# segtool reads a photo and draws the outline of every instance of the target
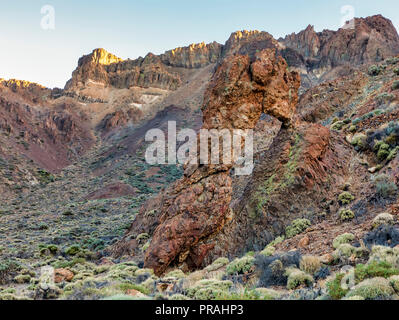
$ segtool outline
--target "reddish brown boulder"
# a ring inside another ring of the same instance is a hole
[[[297,246],[299,247],[297,248],[304,248],[308,246],[310,242],[310,240],[308,236],[304,236],[304,237],[300,239]]]
[[[64,281],[71,282],[74,276],[74,273],[67,269],[61,268],[59,269],[55,269],[54,272],[54,279],[55,283],[59,283]]]

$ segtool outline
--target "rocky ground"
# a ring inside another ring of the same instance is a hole
[[[193,45],[160,55],[124,61],[100,49],[82,58],[65,89],[50,90],[28,82],[0,81],[0,192],[0,299],[173,299],[330,300],[399,299],[398,153],[399,149],[399,38],[388,20],[377,16],[359,20],[355,30],[317,33],[311,28],[278,41],[265,32],[235,32],[225,44]],[[179,128],[253,128],[255,132],[255,168],[252,176],[238,178],[231,175],[231,167],[150,166],[145,161],[145,132],[155,126],[166,131],[168,120],[177,120]],[[332,42],[350,52],[349,56],[331,54]],[[342,40],[352,35],[347,49]],[[343,72],[346,62],[352,67]]]

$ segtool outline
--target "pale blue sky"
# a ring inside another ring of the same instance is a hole
[[[246,29],[250,30],[254,29],[268,31],[277,38],[303,29],[309,24],[315,25],[317,32],[326,29],[337,29],[342,18],[341,7],[345,5],[353,5],[356,17],[363,17],[376,14],[382,14],[393,21],[396,27],[399,28],[399,2],[395,0],[288,0],[282,1],[270,0],[200,0],[196,1],[184,0],[83,0],[13,0],[0,0],[0,78],[15,78],[37,82],[50,87],[63,87],[75,68],[79,57],[90,52],[95,48],[102,47],[122,58],[135,58],[151,52],[158,54],[173,48],[203,41],[207,42],[216,41],[224,43],[233,31]],[[40,25],[42,17],[40,10],[46,3],[55,7],[55,30],[43,30]]]

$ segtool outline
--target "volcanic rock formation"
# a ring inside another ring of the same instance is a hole
[[[184,178],[166,191],[161,197],[158,218],[159,226],[155,229],[151,243],[145,257],[145,265],[154,269],[157,274],[162,274],[173,261],[181,263],[187,260],[195,261],[195,265],[200,265],[213,245],[198,245],[203,241],[216,234],[233,218],[230,204],[232,197],[232,181],[230,175],[232,165],[222,164],[221,165],[187,166]],[[262,113],[271,115],[281,120],[286,127],[290,126],[297,101],[297,93],[300,83],[298,74],[287,71],[287,63],[280,57],[276,56],[275,50],[269,49],[258,53],[253,57],[246,55],[232,55],[226,58],[216,71],[205,94],[205,101],[203,106],[204,120],[203,129],[253,129]],[[136,234],[138,230],[142,231],[142,221],[148,216],[147,212],[142,212],[140,217],[135,220],[130,233]],[[122,242],[116,246],[116,252],[120,253],[126,250],[134,250],[134,243],[128,243]]]
[[[395,55],[399,53],[399,37],[396,30],[391,21],[379,15],[363,18],[357,18],[350,22],[349,26],[354,27],[341,28],[337,31],[325,30],[321,32],[315,32],[314,27],[309,25],[306,29],[296,34],[294,33],[285,37],[284,39],[279,39],[279,43],[283,47],[282,54],[290,66],[300,69],[306,82],[313,82],[319,78],[326,79],[330,70],[336,67],[343,66],[357,66],[363,64],[378,62]]]

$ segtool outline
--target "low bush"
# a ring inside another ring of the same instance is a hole
[[[390,299],[393,294],[395,293],[393,288],[391,286],[389,281],[385,278],[377,277],[378,278],[367,279],[360,283],[354,287],[347,293],[346,297],[360,296],[367,300],[373,300],[380,299],[385,300]]]
[[[351,143],[355,148],[358,151],[362,151],[367,149],[368,147],[367,140],[367,136],[364,134],[360,134],[362,133],[354,135],[354,136],[351,141]],[[355,128],[354,130],[356,130]]]
[[[399,251],[397,248],[393,248],[389,247],[376,245],[372,247],[371,253],[368,264],[375,262],[378,263],[382,262],[394,267],[395,269],[399,269]]]
[[[313,275],[320,269],[321,265],[321,263],[319,257],[310,255],[305,255],[307,256],[303,256],[300,262],[300,270],[301,270],[311,275]]]
[[[380,174],[373,178],[373,182],[375,186],[376,190],[376,194],[380,197],[386,199],[396,195],[397,191],[397,187],[396,185],[388,175],[384,174]]]
[[[9,259],[8,260],[4,260],[0,262],[0,285],[3,285],[8,283],[15,275],[17,271],[21,270],[21,267],[19,263],[13,260]]]
[[[353,234],[349,233],[345,233],[338,236],[333,240],[333,246],[336,250],[341,244],[347,244],[351,242],[355,239],[355,236]]]
[[[371,261],[370,263],[364,264],[360,264],[356,265],[355,272],[355,277],[357,282],[360,282],[366,279],[370,278],[379,277],[388,278],[394,275],[399,275],[399,270],[395,268],[390,264],[384,261],[376,262],[378,261]]]
[[[335,300],[339,300],[343,298],[348,292],[349,290],[342,285],[343,280],[345,276],[345,274],[341,273],[337,273],[339,274],[336,274],[335,278],[327,282],[327,290],[328,294],[331,298]]]
[[[344,222],[353,220],[355,216],[352,210],[348,209],[342,209],[339,214],[341,220],[344,221]]]
[[[308,228],[311,226],[311,222],[307,219],[297,219],[293,221],[292,221],[291,225],[286,228],[286,234],[287,238],[291,238],[297,235],[302,233]]]
[[[380,225],[389,224],[387,225],[394,224],[394,216],[386,212],[378,215],[374,218],[372,224],[373,228],[376,228],[380,226]]]
[[[347,192],[342,192],[338,197],[338,199],[341,205],[346,205],[352,202],[355,198],[351,193]]]
[[[368,70],[368,74],[371,76],[377,76],[382,72],[382,68],[376,65],[371,65],[373,66],[370,66]]]
[[[312,276],[298,269],[292,269],[287,271],[288,276],[287,283],[287,289],[292,290],[297,288],[301,286],[307,286],[307,287],[311,286],[314,282],[314,280]]]
[[[395,95],[390,93],[385,92],[377,96],[377,101],[380,105],[383,104],[388,104],[394,100],[395,99]]]
[[[245,257],[235,259],[227,266],[226,271],[228,275],[240,274],[244,274],[250,271],[252,267],[254,264],[255,258],[251,256],[243,256]]]
[[[398,90],[399,88],[399,80],[395,80],[392,85],[392,90]]]
[[[395,275],[393,276],[388,279],[390,283],[391,287],[392,286],[396,293],[399,293],[399,275]]]
[[[206,271],[210,272],[215,271],[229,264],[229,259],[223,257],[219,257],[221,258],[216,259],[213,263],[205,268]]]
[[[231,281],[223,280],[209,279],[201,280],[193,285],[193,286],[187,289],[187,296],[199,300],[211,300],[215,299],[220,296],[227,293],[233,284]]]
[[[263,255],[257,255],[256,257],[255,264],[256,268],[259,273],[259,278],[258,287],[269,287],[275,285],[286,285],[288,276],[285,272],[285,268],[293,266],[299,268],[301,257],[300,251],[298,251],[277,254],[268,257]]]

